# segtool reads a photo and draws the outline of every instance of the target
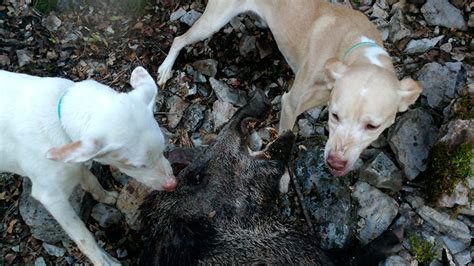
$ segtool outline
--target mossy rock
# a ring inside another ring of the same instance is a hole
[[[453,111],[453,117],[459,119],[465,119],[463,120],[470,119],[474,119],[474,94],[468,94],[458,99],[454,104],[452,109]]]

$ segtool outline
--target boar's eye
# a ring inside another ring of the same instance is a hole
[[[192,183],[191,184],[196,186],[201,185],[201,184],[203,181],[203,175],[200,173],[199,173],[189,176],[188,180]]]

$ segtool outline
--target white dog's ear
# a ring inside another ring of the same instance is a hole
[[[335,58],[332,58],[327,60],[324,67],[325,69],[325,80],[329,88],[332,89],[334,83],[337,79],[341,78],[344,73],[347,69],[347,66],[343,63]]]
[[[149,108],[152,112],[155,105],[155,99],[158,92],[158,88],[154,80],[148,72],[142,67],[138,67],[133,70],[131,75],[130,84],[135,89],[131,91],[130,94],[140,98],[147,104]]]
[[[90,139],[88,140],[83,140],[70,143],[60,147],[55,147],[50,149],[46,154],[46,158],[55,161],[60,161],[68,163],[82,163],[90,160],[94,158],[102,155],[106,153],[115,150],[110,147],[105,147],[101,141],[94,139]]]
[[[406,78],[400,81],[400,89],[398,92],[401,98],[401,101],[399,106],[398,109],[399,112],[403,112],[407,110],[409,106],[413,104],[417,99],[421,93],[423,89],[419,83],[410,78]]]

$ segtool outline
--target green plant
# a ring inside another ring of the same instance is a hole
[[[425,265],[429,265],[430,262],[436,259],[436,255],[435,246],[433,242],[430,242],[425,240],[419,239],[420,238],[416,235],[412,235],[410,238],[410,251],[416,260],[420,263]]]
[[[37,10],[42,13],[46,14],[56,9],[57,8],[58,0],[34,0],[33,3],[33,8]]]

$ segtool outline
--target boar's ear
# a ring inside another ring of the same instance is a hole
[[[294,143],[296,139],[296,137],[292,132],[291,130],[286,130],[288,131],[283,132],[278,138],[271,143],[269,145],[266,149],[266,154],[268,154],[270,158],[274,160],[278,160],[283,162],[286,163],[289,161]]]
[[[270,111],[271,105],[268,99],[262,91],[257,89],[252,97],[247,104],[238,110],[234,115],[228,125],[231,130],[237,129],[241,133],[245,135],[249,133],[249,127],[255,126],[256,122],[259,122],[265,119]]]

